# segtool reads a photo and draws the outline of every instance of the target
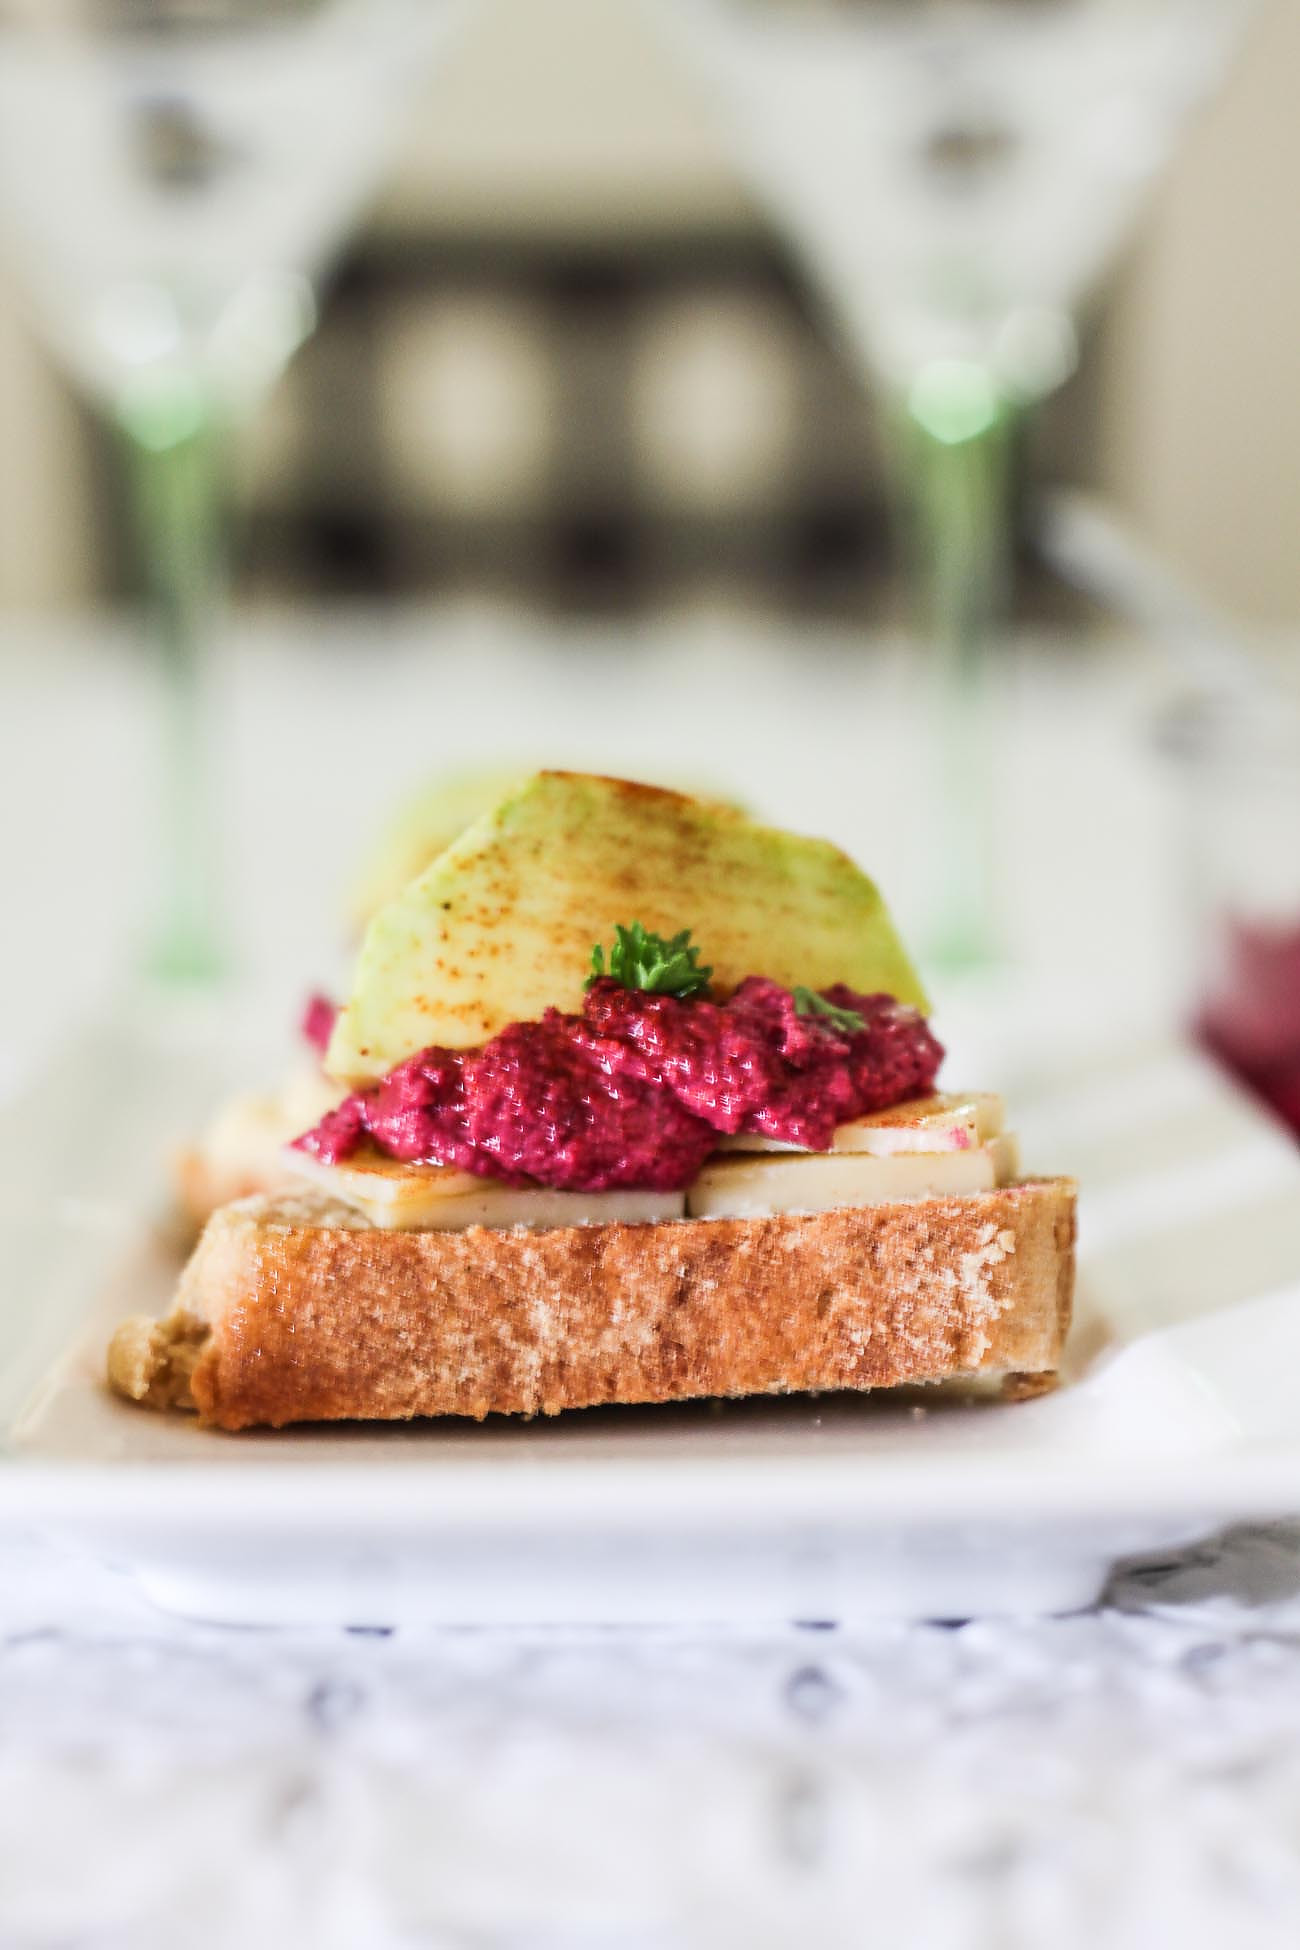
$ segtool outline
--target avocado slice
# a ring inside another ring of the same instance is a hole
[[[637,921],[666,937],[689,927],[721,994],[752,973],[817,989],[842,981],[862,992],[884,991],[924,1009],[926,999],[874,883],[834,844],[759,825],[732,806],[627,781],[547,770],[524,782],[467,830],[375,917],[364,940],[351,998],[337,1020],[326,1063],[332,1074],[353,1083],[372,1079],[424,1046],[469,1047],[486,1041],[513,1021],[538,1018],[547,1006],[579,1010],[593,944],[609,942],[616,924]]]
[[[358,874],[349,903],[350,918],[358,938],[375,915],[478,818],[498,804],[529,771],[525,763],[509,773],[496,769],[442,774],[401,803],[380,834]]]

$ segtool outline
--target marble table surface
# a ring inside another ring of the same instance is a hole
[[[177,1622],[149,1608],[121,1573],[70,1558],[32,1535],[0,1535],[0,1944],[7,1950],[142,1950],[309,1943],[319,1950],[668,1950],[668,1946],[924,1945],[929,1950],[1141,1950],[1293,1946],[1300,1934],[1300,1526],[1239,1530],[1176,1561],[1121,1573],[1097,1611],[1052,1620],[787,1631],[740,1637],[630,1633],[236,1630]]]

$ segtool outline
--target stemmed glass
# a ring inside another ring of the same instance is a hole
[[[1252,0],[647,0],[728,110],[739,154],[756,189],[796,243],[854,358],[888,401],[894,468],[907,521],[913,580],[933,648],[928,671],[941,825],[934,842],[935,954],[955,965],[983,961],[993,952],[992,821],[996,731],[989,708],[989,654],[1001,633],[1009,575],[1015,449],[1025,414],[1074,370],[1076,305],[1111,255],[1193,108],[1221,69]]]
[[[315,322],[314,284],[372,193],[406,109],[470,0],[0,0],[0,239],[51,343],[118,432],[166,676],[165,781],[157,816],[166,859],[149,972],[165,981],[202,982],[220,971],[224,959],[213,899],[214,842],[205,693],[221,588],[230,435],[247,423]]]

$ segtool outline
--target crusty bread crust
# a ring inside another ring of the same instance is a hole
[[[213,1215],[182,1279],[175,1318],[210,1328],[187,1379],[204,1422],[228,1430],[312,1420],[547,1414],[588,1405],[890,1386],[958,1375],[1047,1375],[1056,1368],[1070,1317],[1074,1274],[1075,1188],[1070,1180],[1025,1181],[989,1193],[799,1215],[524,1231],[392,1232],[372,1229],[346,1208],[308,1196],[246,1199]],[[118,1362],[115,1386],[148,1400],[149,1377]],[[117,1338],[133,1355],[147,1342],[128,1324]]]

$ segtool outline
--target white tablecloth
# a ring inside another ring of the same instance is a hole
[[[1291,1950],[1300,1934],[1300,1531],[1270,1528],[1116,1583],[1106,1609],[1056,1621],[822,1630],[740,1639],[628,1634],[242,1631],[178,1624],[148,1609],[124,1579],[23,1538],[0,1538],[0,1941],[7,1950],[204,1950],[210,1945],[312,1944],[314,1950],[655,1950],[918,1944],[929,1950]]]
[[[261,1943],[477,1950],[646,1950],[655,1945],[926,1945],[928,1950],[1145,1950],[1294,1945],[1300,1938],[1300,1532],[1269,1528],[1118,1581],[1102,1610],[1056,1621],[811,1631],[734,1639],[628,1634],[236,1631],[181,1624],[151,1611],[125,1578],[25,1535],[0,1535],[0,1946],[7,1950],[122,1950]],[[339,884],[393,792],[439,762],[535,756],[698,778],[741,793],[777,819],[835,833],[859,849],[903,910],[929,790],[890,661],[826,639],[791,644],[700,623],[621,645],[609,632],[557,638],[481,618],[246,625],[226,664],[224,782],[230,936],[248,972],[287,1010],[304,979],[333,976]],[[6,835],[0,1094],[29,1080],[79,1012],[112,992],[147,908],[150,799],[142,666],[111,632],[0,632],[0,828]],[[1148,756],[1147,715],[1161,685],[1144,662],[1119,644],[1085,657],[1062,647],[1024,670],[998,726],[1008,931],[1024,984],[1084,998],[1063,1032],[1084,1040],[1118,1012],[1149,1013],[1171,994],[1173,862],[1167,793]]]

